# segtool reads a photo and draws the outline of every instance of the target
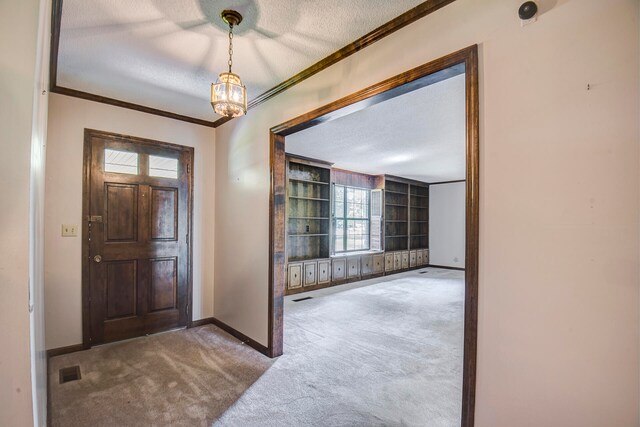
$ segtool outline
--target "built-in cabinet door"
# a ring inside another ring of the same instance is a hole
[[[360,270],[361,276],[368,276],[372,274],[373,274],[373,256],[371,255],[363,255],[360,260],[360,264],[361,266]]]
[[[359,277],[360,273],[360,258],[358,257],[348,257],[347,260],[347,277],[350,278],[355,278]]]
[[[409,268],[409,252],[407,251],[403,251],[401,254],[401,265],[402,269],[406,269]]]
[[[294,289],[302,287],[302,263],[289,263],[288,266],[288,289]]]
[[[416,250],[416,262],[418,266],[420,266],[424,265],[423,258],[423,252],[422,250],[418,250],[417,252]]]
[[[316,261],[309,262],[304,262],[304,286],[312,286],[317,284],[317,265],[318,265]]]
[[[425,265],[429,264],[429,251],[428,249],[424,249],[423,252],[423,265]]]
[[[330,260],[318,260],[318,284],[323,284],[331,282],[331,264]]]
[[[415,267],[417,264],[417,252],[416,250],[412,250],[409,254],[409,267]]]
[[[384,254],[375,254],[377,255],[373,255],[373,273],[376,274],[380,274],[384,272],[385,268],[385,258]]]
[[[342,258],[332,260],[332,280],[337,281],[346,280],[346,259]]]
[[[394,252],[393,255],[394,264],[393,267],[394,270],[400,270],[402,266],[401,257],[401,252]]]
[[[389,272],[394,270],[394,253],[390,252],[384,254],[384,268],[385,272]]]

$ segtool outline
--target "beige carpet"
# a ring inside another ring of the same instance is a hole
[[[308,293],[313,299],[294,302],[300,295],[285,299],[285,354],[276,360],[271,360],[213,326],[165,333],[50,359],[52,426],[201,426],[210,425],[230,427],[367,426],[412,426],[447,427],[460,426],[462,365],[464,272],[429,268]],[[81,366],[82,380],[58,385],[58,369],[76,364]]]
[[[285,301],[284,355],[241,396],[239,400],[214,423],[215,427],[405,427],[460,427],[462,389],[464,272],[428,268],[304,294],[314,299],[292,302],[302,295],[287,297]]]
[[[52,358],[49,365],[51,425],[62,427],[85,426],[209,426],[253,383],[270,367],[273,361],[215,327],[209,325],[192,329],[165,333],[95,348],[90,350]],[[59,369],[79,364],[81,370],[82,380],[59,384]]]

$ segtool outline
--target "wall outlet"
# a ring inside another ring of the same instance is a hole
[[[76,237],[78,232],[78,226],[76,225],[63,224],[62,227],[62,237]]]

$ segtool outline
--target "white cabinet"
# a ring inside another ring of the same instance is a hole
[[[406,269],[409,268],[409,251],[402,251],[401,254],[401,267],[402,269]]]
[[[384,270],[385,272],[389,272],[394,270],[394,255],[392,252],[388,252],[384,254],[384,260],[385,264],[384,265]]]
[[[348,257],[347,260],[347,278],[351,279],[352,278],[356,278],[360,276],[360,258],[356,256],[357,257]]]
[[[343,258],[337,258],[332,260],[332,281],[341,281],[346,279],[346,260]]]
[[[330,260],[319,260],[318,263],[317,278],[318,276],[317,284],[325,284],[331,282],[331,264]]]
[[[303,263],[304,271],[304,286],[313,286],[317,284],[317,261],[308,261]]]
[[[385,255],[383,254],[375,254],[377,255],[373,255],[373,274],[380,274],[384,272],[385,270]]]
[[[302,263],[288,263],[288,289],[294,289],[302,287],[302,273],[303,267]]]
[[[401,252],[395,252],[393,253],[394,259],[394,270],[400,270],[402,267],[402,263]]]
[[[409,267],[411,267],[412,268],[417,266],[417,251],[415,250],[413,250],[409,252]]]
[[[423,255],[423,265],[428,265],[429,263],[429,251],[428,249],[424,249],[423,251],[422,249]]]
[[[362,255],[360,259],[360,275],[363,276],[369,276],[373,274],[373,256],[371,255]]]

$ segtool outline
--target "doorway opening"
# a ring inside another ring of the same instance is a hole
[[[327,180],[320,169],[315,176],[300,174],[299,180],[326,181],[312,186],[317,194],[300,194],[300,198],[313,199],[316,204],[326,203],[326,208],[318,207],[313,215],[314,222],[304,222],[300,233],[318,241],[317,246],[291,243],[291,226],[288,216],[288,175],[299,166],[290,167],[292,157],[286,155],[286,138],[293,134],[364,109],[379,103],[464,73],[465,145],[466,155],[464,185],[465,200],[464,285],[464,306],[461,426],[472,426],[474,416],[477,327],[479,204],[478,51],[474,45],[396,76],[272,128],[270,135],[271,191],[270,204],[270,252],[268,354],[272,357],[282,356],[284,348],[284,297],[291,292],[290,282],[304,290],[305,279],[317,287],[319,279],[330,284],[335,273],[339,279],[347,279],[351,269],[358,269],[358,276],[362,276],[363,256],[352,265],[339,263],[334,270],[332,263],[321,265],[319,260],[309,267],[309,279],[304,264],[290,268],[291,251],[299,252],[302,261],[312,255],[322,259],[325,255],[351,251],[381,249],[382,258],[371,254],[371,265],[367,266],[375,273],[385,275],[398,262],[400,271],[418,266],[418,251],[422,254],[421,262],[423,266],[428,255],[428,244],[425,252],[422,232],[411,235],[411,220],[407,220],[406,233],[401,233],[402,224],[397,224],[395,238],[404,242],[398,243],[383,233],[390,228],[381,227],[382,233],[377,240],[370,227],[376,227],[373,200],[367,200],[372,212],[367,212],[367,231],[353,234],[352,242],[345,229],[350,220],[353,230],[365,228],[365,217],[336,216],[335,202],[348,191],[356,192],[358,186],[343,186],[336,191],[335,180],[331,180],[331,167]],[[411,210],[411,199],[419,210],[421,197],[428,197],[428,189],[418,181],[388,176],[383,178],[381,188],[396,198],[388,204]],[[294,163],[322,169],[323,165],[298,155]],[[338,231],[343,231],[342,239],[336,238]],[[372,191],[367,197],[378,197]],[[343,228],[338,228],[339,221],[343,221]],[[298,226],[294,224],[293,239]],[[325,277],[330,270],[331,278]],[[318,251],[312,254],[304,251]]]
[[[193,148],[140,138],[86,129],[84,146],[82,274],[83,348],[95,345],[137,337],[189,325],[192,318],[192,230]]]

